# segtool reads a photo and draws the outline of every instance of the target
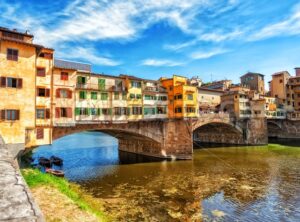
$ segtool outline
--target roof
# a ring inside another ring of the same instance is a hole
[[[220,93],[224,93],[224,91],[222,90],[210,89],[208,88],[198,87],[198,90],[205,91],[216,92]]]
[[[130,79],[135,80],[144,81],[144,79],[134,76],[130,75],[122,74],[118,75],[121,77]]]
[[[280,71],[282,72],[277,72],[271,75],[273,76],[280,75],[285,73],[289,75],[290,77],[290,73],[287,71]]]
[[[241,78],[248,75],[258,75],[264,77],[264,75],[260,73],[249,72],[245,74],[240,77]]]
[[[11,33],[18,34],[30,37],[35,37],[27,31],[23,32],[21,32],[16,29],[14,29],[12,30],[5,27],[0,27],[0,31],[10,32]]]
[[[0,40],[3,41],[7,41],[21,44],[33,47],[42,49],[46,49],[54,51],[55,50],[51,48],[47,48],[42,45],[31,43],[26,42],[21,40],[14,39],[5,37],[0,37]]]
[[[90,64],[82,63],[71,61],[56,59],[54,59],[54,67],[58,68],[67,69],[76,70],[80,71],[91,72],[91,66]]]

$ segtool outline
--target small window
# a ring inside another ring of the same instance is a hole
[[[40,97],[49,97],[50,95],[50,89],[42,88],[37,88],[37,96]]]
[[[128,93],[124,92],[122,94],[122,100],[126,100],[127,98],[127,94]]]
[[[39,119],[45,119],[45,115],[46,117],[45,113],[45,109],[37,109],[36,112],[36,118]]]
[[[79,94],[79,98],[82,99],[86,99],[87,97],[87,92],[85,91],[80,91]]]
[[[141,94],[136,94],[136,99],[141,99]]]
[[[15,78],[7,78],[7,87],[16,88],[17,88],[17,79]]]
[[[279,83],[283,83],[283,80],[281,79],[280,78]]]
[[[177,107],[176,109],[175,107],[175,113],[182,113],[182,108],[181,107]]]
[[[1,120],[8,120],[12,121],[19,120],[20,118],[20,111],[18,110],[8,109],[10,110],[1,110],[1,117],[0,115]]]
[[[37,128],[36,131],[36,138],[39,139],[44,139],[44,129],[42,128]]]
[[[193,100],[193,94],[187,94],[187,99],[189,100]]]
[[[141,88],[141,82],[133,81],[131,81],[131,84],[132,88]]]
[[[61,80],[65,80],[64,81],[68,80],[69,75],[68,72],[61,72]]]
[[[45,77],[46,76],[46,72],[45,68],[37,68],[37,76],[41,77]]]
[[[101,93],[101,100],[108,100],[108,93]]]
[[[119,100],[119,92],[115,92],[114,94],[114,98],[115,100]]]
[[[130,94],[130,99],[135,99],[135,94]]]
[[[18,51],[19,50],[15,49],[8,48],[7,51],[7,60],[18,61]]]
[[[91,99],[96,100],[97,100],[97,92],[91,92]]]
[[[142,107],[132,107],[132,114],[135,115],[142,115]]]

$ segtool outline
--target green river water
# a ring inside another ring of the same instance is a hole
[[[65,162],[64,168],[67,178],[79,184],[89,193],[104,202],[104,211],[113,216],[113,220],[118,221],[243,221],[300,221],[300,147],[297,146],[297,142],[292,146],[272,145],[257,147],[231,147],[194,149],[193,160],[187,161],[159,161],[125,153],[118,152],[117,142],[114,138],[98,132],[87,132],[71,135],[55,142],[52,146],[44,146],[35,150],[33,156],[49,156],[53,154],[63,157]]]

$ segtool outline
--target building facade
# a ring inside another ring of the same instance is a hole
[[[205,88],[199,87],[198,90],[198,97],[197,95],[198,103],[199,114],[207,112],[217,112],[219,108],[221,101],[221,95],[225,94],[224,93],[224,92],[220,90],[216,90]]]
[[[264,76],[263,74],[257,73],[248,72],[248,73],[240,77],[242,85],[247,86],[252,90],[254,90],[260,94],[263,95],[265,94]]]

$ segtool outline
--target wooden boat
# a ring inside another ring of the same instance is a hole
[[[61,170],[57,170],[49,168],[46,168],[46,173],[48,173],[58,177],[64,177],[64,172]]]
[[[51,163],[57,165],[58,166],[62,166],[63,164],[63,159],[60,158],[56,156],[51,156],[50,159]]]
[[[44,157],[40,157],[38,160],[39,164],[42,166],[47,167],[51,167],[51,161],[48,159]]]

